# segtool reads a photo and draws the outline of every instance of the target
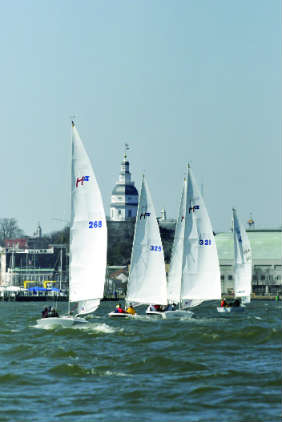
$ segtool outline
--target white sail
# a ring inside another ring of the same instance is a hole
[[[126,303],[150,304],[151,303],[163,305],[167,304],[167,292],[165,266],[163,248],[161,240],[159,228],[150,192],[144,176],[143,176],[135,227],[135,231],[132,251],[130,271],[127,290]]]
[[[107,238],[107,230],[105,214],[101,194],[91,163],[78,132],[73,123],[72,128],[72,165],[71,210],[70,251],[69,298],[70,302],[78,302],[78,315],[87,314],[92,312],[99,306],[100,300],[103,296],[106,268]]]
[[[252,260],[250,243],[245,229],[239,218],[235,209],[233,209],[233,227],[234,249],[234,289],[235,297],[241,297],[243,303],[249,303],[250,301],[251,290],[252,270]]]
[[[211,224],[204,201],[190,167],[188,167],[188,175],[185,211],[183,215],[185,224],[183,240],[182,276],[181,281],[181,291],[180,295],[183,307],[195,306],[203,301],[208,300],[221,299],[221,293],[220,268],[215,240]]]
[[[183,260],[185,227],[187,202],[187,181],[188,180],[184,179],[184,184],[182,192],[180,205],[179,208],[179,212],[175,230],[174,240],[172,250],[169,270],[167,287],[168,301],[170,303],[179,303],[181,299],[181,286],[182,278]]]

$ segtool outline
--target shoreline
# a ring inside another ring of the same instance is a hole
[[[23,295],[7,295],[0,297],[0,302],[68,302],[68,296],[37,296],[29,295],[31,296]],[[256,295],[256,296],[251,297],[251,301],[258,301],[262,300],[269,301],[277,301],[276,295],[266,296],[259,295],[261,296]],[[100,302],[105,302],[109,301],[113,302],[124,301],[125,297],[119,297],[115,298],[109,297],[111,298],[103,298]],[[222,297],[227,300],[232,300],[235,298],[230,295],[223,295]],[[280,295],[278,300],[279,302],[282,298]]]

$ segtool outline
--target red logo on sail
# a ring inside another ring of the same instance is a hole
[[[78,185],[80,182],[82,186],[84,183],[84,182],[89,181],[90,177],[91,176],[82,176],[81,178],[77,177],[76,183],[76,187],[78,187]]]

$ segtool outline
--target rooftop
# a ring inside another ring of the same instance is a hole
[[[251,245],[252,252],[252,256],[254,260],[282,260],[282,234],[281,230],[251,230],[247,232]],[[228,232],[226,233],[220,233],[215,236],[216,243],[218,251],[219,259],[234,259],[233,238],[233,232]]]

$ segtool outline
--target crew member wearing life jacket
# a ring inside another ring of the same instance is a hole
[[[224,298],[221,300],[220,307],[226,307],[227,305],[227,304]]]
[[[117,304],[119,305],[116,305],[115,313],[125,313],[125,310],[122,309],[121,304]]]
[[[127,308],[126,313],[133,315],[137,314],[136,313],[136,311],[133,307],[131,303],[130,306]]]

